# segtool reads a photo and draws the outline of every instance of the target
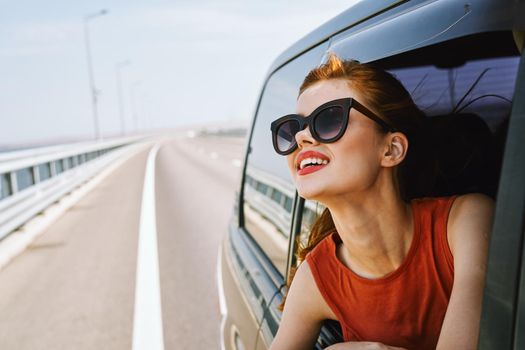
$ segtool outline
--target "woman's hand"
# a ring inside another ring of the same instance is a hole
[[[326,350],[407,350],[400,347],[389,346],[381,343],[375,342],[347,342],[343,343],[339,343],[330,346],[324,349]]]

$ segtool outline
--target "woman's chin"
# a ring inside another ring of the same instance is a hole
[[[308,200],[312,200],[319,201],[322,195],[323,191],[319,188],[312,188],[304,187],[298,186],[300,187],[297,187],[298,194],[303,198]]]

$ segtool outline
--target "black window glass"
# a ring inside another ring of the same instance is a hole
[[[511,32],[492,32],[473,35],[460,38],[422,48],[396,56],[386,58],[375,62],[395,75],[403,84],[419,107],[430,117],[458,111],[478,114],[494,132],[509,117],[516,79],[520,56]]]
[[[16,171],[17,188],[19,192],[20,191],[29,187],[33,185],[34,184],[34,180],[32,168],[26,168]]]
[[[250,145],[251,151],[248,157],[245,177],[243,210],[244,216],[244,227],[269,257],[279,272],[284,276],[286,270],[288,241],[291,227],[293,201],[295,197],[295,189],[291,180],[285,157],[279,155],[273,150],[270,127],[271,122],[281,116],[295,112],[299,87],[309,70],[318,65],[326,47],[326,43],[313,49],[287,64],[278,70],[271,76],[266,85],[261,99],[256,118]]]
[[[480,192],[496,198],[508,122],[510,115],[520,57],[511,32],[493,32],[473,35],[419,49],[397,56],[381,60],[376,63],[382,65],[396,76],[411,94],[416,104],[431,118],[430,129],[434,135],[433,142],[434,157],[438,158],[439,170],[434,187],[430,195],[434,196]],[[462,112],[452,118],[442,116],[453,112]]]
[[[519,55],[510,57],[502,57],[482,58],[466,62],[459,67],[443,68],[429,65],[420,67],[393,69],[392,73],[400,80],[411,94],[416,103],[428,116],[446,114],[456,110],[474,113],[482,117],[492,130],[496,130],[503,120],[509,116],[519,60]]]

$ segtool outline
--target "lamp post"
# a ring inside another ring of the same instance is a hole
[[[142,84],[142,81],[136,81],[131,85],[130,92],[132,105],[133,117],[135,126],[135,130],[137,134],[138,132],[138,115],[136,103],[135,97],[136,99],[136,94],[135,89]]]
[[[123,68],[130,65],[131,64],[130,60],[124,60],[126,61],[118,62],[116,65],[116,73],[117,89],[118,97],[119,111],[121,126],[121,136],[125,136],[125,116],[123,99],[122,86],[122,81],[121,72],[122,68]]]
[[[98,12],[85,16],[83,21],[84,27],[84,34],[85,40],[88,69],[90,89],[91,93],[92,107],[94,127],[95,136],[96,140],[100,138],[99,123],[98,119],[97,104],[97,91],[95,85],[94,75],[93,70],[90,44],[89,29],[89,21],[95,18],[99,17],[108,13],[107,9],[103,9]]]

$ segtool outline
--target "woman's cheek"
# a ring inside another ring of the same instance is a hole
[[[332,179],[332,186],[330,186],[334,193],[343,193],[351,191],[361,191],[371,186],[374,182],[378,174],[378,169],[370,159],[368,155],[367,156],[364,151],[361,155],[355,153],[338,161],[333,162],[334,166],[330,170],[330,177]]]

